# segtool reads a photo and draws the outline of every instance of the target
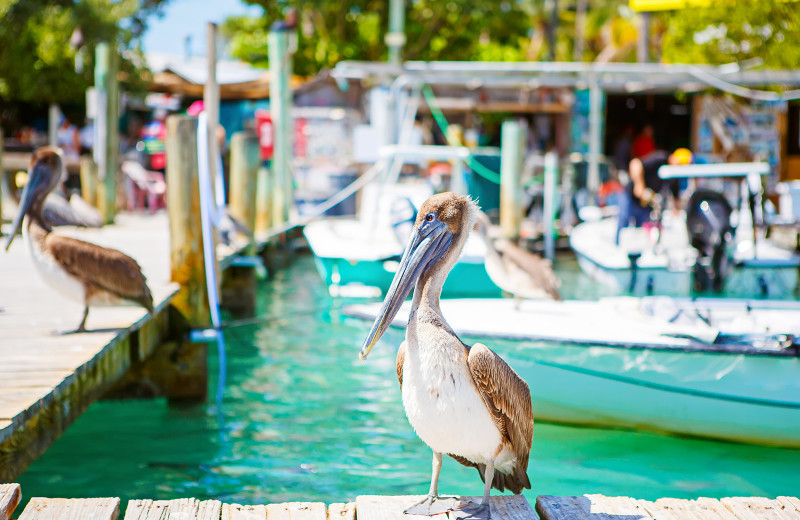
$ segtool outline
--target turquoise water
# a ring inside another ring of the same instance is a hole
[[[65,497],[111,496],[162,499],[192,497],[246,503],[316,500],[328,503],[354,499],[359,494],[425,494],[429,486],[431,454],[405,420],[393,360],[403,332],[391,328],[365,364],[356,356],[370,323],[343,317],[339,309],[346,302],[330,299],[316,272],[311,257],[304,256],[260,286],[257,323],[227,328],[228,352],[227,382],[222,402],[170,408],[165,400],[96,402],[20,479],[26,500],[32,496]],[[653,499],[664,497],[800,495],[800,450],[780,449],[625,431],[570,427],[537,422],[529,468],[533,489],[525,493],[531,503],[538,494],[578,495],[590,492]],[[482,486],[478,473],[446,458],[440,481],[441,493],[481,495]],[[559,266],[566,297],[595,297],[604,292],[578,273],[573,262]],[[217,357],[211,354],[211,396],[217,387]]]

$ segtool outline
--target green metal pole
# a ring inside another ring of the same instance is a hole
[[[524,155],[524,144],[526,140],[526,129],[518,121],[506,121],[502,124],[501,133],[501,175],[500,198],[500,226],[504,237],[513,239],[518,237],[522,216],[522,196],[521,177]]]
[[[399,65],[402,60],[402,49],[406,41],[404,29],[405,17],[405,9],[404,0],[390,0],[389,27],[389,31],[385,37],[385,42],[389,48],[389,63]]]
[[[271,31],[268,35],[268,48],[270,68],[270,110],[275,130],[274,147],[274,155],[272,163],[272,168],[274,184],[273,204],[273,225],[288,221],[290,209],[293,201],[291,167],[293,127],[290,112],[292,102],[289,84],[289,77],[291,69],[291,61],[288,48],[289,34],[285,31]]]

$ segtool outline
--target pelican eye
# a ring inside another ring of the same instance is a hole
[[[426,215],[425,220],[428,222],[434,221],[435,215],[434,213],[430,213]]]

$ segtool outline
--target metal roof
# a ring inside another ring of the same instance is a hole
[[[594,84],[609,92],[636,93],[654,91],[698,91],[711,87],[740,96],[769,101],[776,101],[800,98],[800,70],[754,69],[753,63],[731,64],[719,66],[680,64],[638,63],[544,62],[495,62],[449,61],[432,62],[410,61],[401,65],[373,62],[344,61],[336,65],[331,74],[338,80],[358,79],[368,81],[391,83],[399,78],[406,85],[415,83],[463,85],[469,88],[520,88],[559,87],[588,88]],[[754,90],[754,87],[776,87],[795,89],[782,92]]]

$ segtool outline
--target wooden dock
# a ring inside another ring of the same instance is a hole
[[[122,516],[120,498],[97,498],[73,499],[33,497],[19,516],[19,520],[59,520],[91,518],[95,520],[239,520],[428,520],[432,517],[416,515],[405,515],[402,510],[424,497],[420,496],[359,496],[354,502],[326,504],[319,502],[297,502],[257,505],[228,504],[215,500],[200,501],[194,498],[167,500],[131,500]],[[492,520],[619,520],[800,520],[800,500],[792,497],[779,497],[773,500],[759,497],[711,499],[702,497],[695,500],[663,498],[654,502],[626,497],[608,497],[601,495],[587,495],[575,497],[538,496],[535,513],[522,495],[498,495],[491,498]],[[19,484],[0,485],[0,520],[9,520],[22,497]],[[462,520],[468,518],[463,513],[457,511],[434,517],[443,520]],[[461,497],[466,500],[479,501],[479,497]]]
[[[87,333],[64,335],[58,332],[75,329],[82,315],[83,305],[65,299],[46,286],[32,264],[24,241],[18,236],[7,253],[0,253],[0,399],[0,482],[11,482],[36,458],[93,402],[98,399],[125,375],[137,362],[148,359],[169,335],[169,304],[180,287],[170,281],[170,248],[167,216],[163,212],[152,215],[118,215],[116,224],[99,229],[60,228],[58,232],[126,252],[140,263],[154,297],[156,311],[152,317],[140,307],[93,308],[88,316]]]

